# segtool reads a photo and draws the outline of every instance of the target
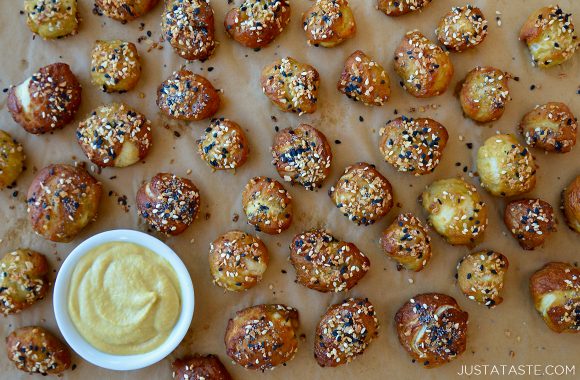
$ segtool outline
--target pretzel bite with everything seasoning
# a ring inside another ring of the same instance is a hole
[[[232,378],[225,367],[217,356],[211,354],[202,356],[197,354],[195,355],[177,359],[172,363],[173,379],[178,380],[232,380]]]
[[[352,243],[340,241],[325,230],[318,229],[298,234],[294,238],[290,246],[290,260],[296,271],[296,281],[302,285],[321,292],[339,292],[349,290],[357,284],[366,274],[370,267],[370,260]]]
[[[106,16],[121,22],[126,23],[144,15],[156,6],[159,0],[95,0],[95,7],[103,13]]]
[[[549,152],[565,153],[570,151],[576,143],[576,138],[578,125],[577,120],[570,110],[565,104],[556,102],[550,102],[543,105],[538,105],[524,116],[519,126],[519,130],[523,135],[528,145],[542,149]]]
[[[22,145],[21,145],[8,133],[0,129],[0,190],[12,185],[24,170],[24,166],[25,156]]]
[[[31,374],[54,375],[60,375],[71,366],[71,354],[69,348],[59,339],[47,330],[38,326],[29,326],[14,330],[6,339],[6,348],[8,357],[15,365],[20,370]]]
[[[334,186],[330,188],[328,194],[336,206],[345,216],[358,225],[371,225],[386,215],[392,208],[394,203],[392,187],[390,183],[383,175],[378,172],[374,166],[363,162],[346,167],[344,174],[339,179]]]
[[[31,31],[45,39],[53,39],[66,37],[71,35],[75,35],[78,31],[79,19],[77,4],[77,0],[24,0],[24,11],[27,17],[26,21],[28,26]]]
[[[37,174],[29,188],[27,198],[28,207],[27,209],[30,222],[35,232],[48,240],[65,243],[69,242],[91,222],[96,219],[102,193],[102,185],[82,167],[76,167],[64,164],[54,164],[41,169]]]
[[[44,299],[49,290],[50,284],[48,276],[49,266],[47,259],[44,255],[28,249],[19,249],[12,252],[6,253],[0,261],[0,271],[3,275],[0,278],[0,313],[5,315],[17,313],[31,306],[38,301]]]
[[[554,212],[552,206],[548,203],[540,199],[524,199],[513,201],[506,205],[504,216],[504,221],[508,229],[524,250],[532,250],[543,244],[545,240],[551,233],[556,231]]]
[[[562,194],[562,202],[566,221],[569,227],[576,232],[580,233],[580,176],[577,176],[565,189]]]
[[[434,171],[439,163],[448,140],[449,135],[445,127],[434,120],[427,118],[412,119],[404,116],[388,122],[385,127],[381,128],[379,133],[381,137],[379,144],[379,148],[386,162],[392,165],[400,172],[408,172],[418,176],[428,174]]]
[[[155,230],[166,235],[171,235],[175,236],[181,234],[196,218],[199,211],[200,203],[200,196],[198,190],[191,180],[185,178],[179,177],[171,173],[158,173],[147,182],[143,184],[137,192],[136,201],[139,215]]]
[[[443,294],[435,293],[419,294],[412,298],[399,309],[395,316],[395,322],[400,343],[413,359],[427,368],[433,368],[449,362],[465,352],[467,341],[468,313],[462,310],[454,298]]]
[[[213,10],[208,0],[170,0],[165,2],[165,9],[162,16],[162,31],[164,39],[168,41],[176,53],[183,58],[189,60],[197,60],[204,61],[212,55],[215,49],[215,37],[214,14]]]
[[[482,187],[486,189],[493,195],[502,197],[519,195],[531,191],[534,187],[536,183],[536,167],[533,156],[528,149],[519,144],[514,136],[505,134],[498,134],[487,139],[484,144],[478,149],[476,164]]]
[[[286,363],[294,357],[298,347],[298,341],[297,330],[299,326],[299,315],[296,309],[279,304],[264,304],[254,306],[238,311],[234,317],[228,323],[224,339],[227,355],[237,363],[245,368],[264,371]]]
[[[487,217],[488,213],[487,205],[482,201],[475,187],[460,178],[438,180],[430,184],[420,196],[419,201],[424,209],[428,214],[428,222],[449,244],[473,246],[483,235],[488,223]]]
[[[541,316],[548,327],[552,330],[559,333],[565,332],[572,333],[576,333],[580,332],[580,270],[576,267],[567,263],[559,262],[550,262],[532,275],[529,282],[529,288],[536,309]]]
[[[90,116],[79,124],[76,135],[78,143],[85,154],[92,162],[101,167],[124,167],[132,165],[145,158],[149,151],[152,142],[151,123],[146,117],[122,103],[113,103],[109,105],[101,106],[92,112]]]
[[[391,94],[390,83],[390,79],[383,67],[360,50],[357,50],[348,57],[345,63],[340,79],[337,84],[337,89],[351,99],[355,101],[359,101],[368,106],[374,105],[381,106],[388,100]]]
[[[422,270],[428,263],[431,257],[432,252],[431,245],[431,239],[420,220],[410,213],[400,214],[394,222],[385,230],[384,230],[380,239],[380,244],[385,254],[393,259],[397,262],[397,267],[400,267],[417,272]]]
[[[459,95],[460,104],[466,116],[477,122],[484,123],[497,120],[503,115],[507,102],[511,100],[510,92],[508,84],[509,74],[492,67],[480,67],[478,66],[469,72],[461,84],[461,89]]]
[[[258,49],[266,46],[272,42],[279,35],[280,35],[289,22],[291,13],[289,0],[246,0],[237,8],[231,9],[225,16],[224,24],[226,31],[235,41],[244,46],[249,48]]]
[[[249,151],[249,145],[245,134],[242,128],[236,123],[228,119],[222,118],[217,119],[212,119],[209,126],[205,130],[201,138],[197,141],[198,145],[198,151],[201,157],[212,169],[219,170],[235,169],[241,166],[246,162]]]
[[[296,128],[287,128],[278,132],[274,139],[274,144],[272,147],[273,163],[280,176],[286,181],[300,184],[308,190],[313,190],[322,186],[322,183],[329,174],[332,157],[331,149],[325,135],[317,129],[305,124],[301,124]]]
[[[220,105],[220,98],[218,93],[209,80],[186,69],[181,69],[174,73],[158,87],[157,94],[157,104],[162,112],[166,115],[174,119],[186,121],[197,121],[211,117],[216,113]]]
[[[15,122],[19,124],[28,132],[34,134],[41,134],[60,129],[72,121],[80,105],[81,99],[81,85],[66,63],[56,63],[41,68],[29,78],[17,86],[12,86],[8,93],[7,106]]]
[[[259,238],[241,231],[229,231],[219,237],[210,244],[209,261],[211,274],[215,284],[229,291],[241,291],[246,290],[256,285],[261,279],[267,268],[269,261],[269,254],[267,248]]]
[[[249,223],[255,227],[257,231],[261,231],[270,234],[278,234],[289,228],[292,220],[292,198],[280,182],[264,176],[251,178],[245,187],[242,196],[242,206]]]
[[[91,55],[91,75],[92,83],[98,86],[105,92],[125,92],[134,88],[139,80],[141,73],[141,67],[140,58],[135,45],[130,42],[119,40],[115,40],[107,41],[97,40]]]
[[[347,0],[316,0],[316,2],[307,10],[302,19],[303,27],[307,36],[307,42],[309,45],[320,46],[328,48],[333,47],[354,36],[356,32],[356,25],[354,16]]]
[[[509,266],[509,261],[503,254],[491,251],[481,251],[467,255],[460,260],[457,266],[457,272],[456,276],[458,285],[460,289],[466,297],[490,308],[503,302],[501,294],[504,284],[505,275]]]
[[[377,5],[378,9],[387,15],[395,17],[400,16],[413,12],[420,11],[426,6],[431,3],[432,0],[377,0]]]
[[[287,57],[276,61],[263,69],[260,78],[260,83],[264,93],[281,111],[288,112],[295,112],[301,115],[305,113],[312,113],[316,111],[317,105],[318,91],[320,84],[320,79],[319,74],[315,68],[307,64],[301,63],[290,57]]]
[[[336,367],[349,363],[357,357],[363,354],[367,347],[378,334],[379,323],[373,306],[367,299],[355,298],[349,298],[341,303],[330,306],[322,317],[317,327],[314,345],[314,356],[318,364],[322,367]]]
[[[470,5],[459,7],[454,7],[444,16],[441,19],[436,30],[438,41],[449,50],[457,52],[461,52],[475,47],[481,43],[487,35],[488,24],[480,8]]]
[[[571,58],[572,58],[580,43],[576,34],[571,14],[563,11],[558,5],[543,7],[531,14],[522,27],[520,31],[519,39],[527,44],[534,64],[542,68],[552,67],[561,64]]]

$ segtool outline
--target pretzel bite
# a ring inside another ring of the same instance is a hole
[[[124,23],[131,21],[144,15],[156,6],[159,0],[95,0],[95,7],[108,17]]]
[[[394,61],[394,65],[395,71],[401,79],[401,84],[409,94],[419,98],[425,98],[437,96],[445,92],[450,83],[453,76],[454,70],[453,66],[449,57],[449,53],[444,51],[438,46],[425,37],[421,32],[415,30],[407,33],[401,41],[395,52]]]
[[[395,17],[404,15],[411,12],[421,11],[424,7],[428,5],[432,0],[377,0],[377,5],[378,9],[387,15]]]
[[[551,233],[556,231],[554,212],[552,206],[548,203],[540,199],[524,199],[513,201],[506,205],[504,216],[504,221],[508,229],[524,250],[532,250],[543,244],[545,240]]]
[[[580,176],[577,176],[565,189],[562,194],[562,202],[566,221],[569,227],[576,232],[580,233]]]
[[[245,187],[242,196],[242,205],[249,224],[253,225],[257,231],[261,231],[269,234],[278,234],[289,228],[292,220],[292,199],[290,195],[279,182],[270,178],[261,176],[251,178]]]
[[[349,363],[364,352],[368,346],[378,334],[379,323],[373,306],[367,299],[355,298],[349,298],[341,303],[330,306],[322,317],[317,327],[314,346],[314,356],[321,367],[336,367]]]
[[[454,298],[443,294],[435,293],[419,294],[412,298],[399,309],[395,316],[395,322],[400,343],[413,359],[427,368],[436,367],[451,361],[464,352],[466,348],[467,340],[468,313],[462,310]]]
[[[269,254],[267,248],[259,238],[241,231],[229,231],[219,237],[210,244],[209,261],[211,274],[215,284],[229,291],[241,291],[246,290],[256,285],[261,279],[267,268],[269,261]]]
[[[543,7],[531,14],[522,27],[520,31],[519,39],[527,44],[534,64],[542,68],[547,68],[561,64],[571,58],[577,49],[580,43],[576,35],[572,18],[570,13],[565,13],[558,5]]]
[[[329,174],[332,157],[331,149],[325,135],[317,129],[306,124],[301,124],[296,128],[287,128],[278,132],[275,137],[273,146],[272,147],[273,163],[280,176],[286,181],[300,184],[308,190],[313,190],[322,186],[322,183]]]
[[[295,236],[290,246],[290,260],[296,271],[296,281],[302,285],[321,292],[339,292],[349,290],[357,284],[365,275],[370,267],[370,260],[352,243],[340,241],[325,230],[318,229],[302,233]]]
[[[386,255],[397,261],[397,267],[400,267],[417,272],[421,271],[428,263],[431,257],[431,239],[422,223],[410,212],[405,214],[399,214],[397,218],[388,228],[384,230],[380,239],[381,246]]]
[[[333,47],[354,36],[356,32],[356,25],[354,16],[347,0],[317,0],[304,14],[302,18],[303,27],[307,36],[307,42],[309,45],[320,46],[328,48]]]
[[[27,210],[30,222],[35,232],[48,240],[65,243],[69,242],[91,222],[96,219],[101,198],[102,190],[101,184],[82,167],[76,167],[64,164],[56,164],[47,166],[39,171],[28,189],[27,202],[28,206]]]
[[[298,338],[296,330],[299,326],[299,315],[296,309],[279,304],[264,304],[254,306],[238,311],[234,317],[228,323],[225,335],[226,354],[237,363],[245,368],[264,371],[285,363],[293,358],[298,348]]]
[[[12,252],[6,253],[0,261],[0,271],[3,275],[0,276],[0,313],[5,315],[17,313],[31,306],[38,301],[44,299],[49,289],[50,285],[48,277],[49,267],[48,261],[44,255],[28,249],[19,249]]]
[[[41,68],[29,78],[17,86],[12,86],[8,93],[7,106],[15,122],[19,124],[28,132],[34,134],[41,134],[60,129],[72,121],[80,105],[81,97],[81,85],[66,63],[56,63]]]
[[[167,235],[171,235],[175,236],[181,234],[196,219],[200,205],[200,196],[197,188],[189,179],[177,176],[171,173],[158,173],[147,182],[144,183],[137,192],[136,201],[139,215],[144,218],[148,225],[157,231]]]
[[[475,47],[481,43],[486,38],[488,26],[487,21],[479,8],[468,4],[468,5],[460,7],[452,7],[451,11],[440,19],[436,32],[439,42],[449,50],[457,52],[461,52]]]
[[[172,364],[173,375],[172,378],[176,380],[232,380],[232,378],[225,367],[217,356],[211,354],[202,356],[197,354],[192,356],[187,356],[183,358],[176,359]]]
[[[542,149],[549,152],[565,153],[570,151],[576,143],[576,137],[578,125],[577,120],[565,104],[556,102],[550,102],[543,105],[538,105],[524,116],[519,126],[519,130],[523,135],[528,145]]]
[[[482,237],[487,226],[487,206],[481,199],[475,187],[460,178],[438,180],[430,184],[420,196],[419,201],[424,209],[428,214],[428,222],[449,244],[473,246]]]
[[[438,165],[446,146],[449,135],[445,127],[436,121],[428,118],[422,118],[414,119],[403,116],[388,122],[385,127],[381,128],[379,133],[381,137],[379,144],[379,148],[386,162],[392,165],[400,172],[410,172],[417,176],[428,174],[434,171]]]
[[[383,67],[360,50],[357,50],[348,57],[345,63],[340,79],[337,84],[337,89],[351,99],[355,101],[359,101],[368,106],[374,105],[381,106],[388,100],[391,94],[390,83],[390,79]]]
[[[115,40],[107,41],[97,40],[91,54],[91,75],[92,83],[98,86],[105,92],[126,92],[134,88],[139,80],[141,73],[141,67],[140,58],[135,45],[130,42],[119,40]]]
[[[19,370],[32,374],[53,375],[60,375],[71,366],[71,354],[69,348],[58,338],[44,328],[37,326],[29,326],[14,330],[11,334],[6,337],[6,348],[8,359],[12,361]]]
[[[77,0],[24,0],[24,11],[27,17],[26,21],[28,26],[31,31],[45,39],[55,39],[77,34],[78,30],[79,19],[78,15]]]
[[[212,55],[216,46],[215,39],[214,12],[208,0],[170,0],[165,2],[165,8],[162,17],[162,32],[166,41],[168,41],[178,55],[187,60],[197,60],[204,61]]]
[[[576,267],[567,263],[559,262],[551,262],[545,265],[531,276],[529,284],[530,292],[536,309],[540,314],[549,328],[554,331],[560,333],[564,332],[573,333],[578,333],[580,330],[580,270]]]
[[[205,130],[201,138],[197,141],[198,145],[198,151],[201,157],[212,169],[219,170],[235,169],[241,166],[246,162],[249,151],[249,145],[245,134],[242,128],[236,123],[228,119],[222,118],[217,119],[212,119],[209,126]]]
[[[145,158],[149,151],[152,138],[150,121],[144,116],[123,103],[114,103],[98,107],[87,119],[79,123],[76,134],[78,143],[85,154],[92,162],[101,167],[124,167],[132,165]]]
[[[220,105],[220,98],[218,93],[209,80],[186,69],[182,68],[174,73],[158,87],[157,94],[157,105],[164,114],[174,119],[186,121],[197,121],[211,117],[216,113]]]
[[[502,197],[519,195],[528,192],[534,188],[536,181],[536,168],[534,159],[528,149],[519,144],[514,136],[505,134],[500,134],[488,138],[483,145],[478,149],[476,164],[482,187],[486,189],[493,195]]]
[[[288,0],[246,0],[237,8],[231,9],[225,16],[224,24],[226,31],[235,41],[244,46],[249,48],[258,49],[266,46],[272,42],[279,35],[280,35],[289,22],[290,18],[290,4]]]
[[[504,278],[509,266],[509,261],[503,254],[492,251],[481,251],[475,253],[469,254],[462,258],[457,265],[457,282],[460,289],[466,297],[490,308],[494,307],[503,301],[501,294],[504,284]]]
[[[459,96],[460,103],[464,113],[468,117],[477,122],[483,123],[497,120],[503,115],[507,102],[511,100],[510,91],[508,85],[509,74],[492,67],[482,67],[478,66],[469,72],[461,85]]]
[[[10,134],[0,129],[0,191],[13,184],[24,170],[24,166],[25,156],[22,145],[19,144],[16,140],[12,138]]]
[[[318,91],[320,84],[319,74],[315,68],[307,64],[301,63],[290,57],[287,57],[276,61],[270,65],[265,67],[261,73],[260,82],[264,93],[281,111],[288,112],[295,112],[301,115],[305,113],[312,113],[316,111],[317,105]]]

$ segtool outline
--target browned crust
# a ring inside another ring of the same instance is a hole
[[[540,199],[523,199],[521,200],[515,200],[506,205],[504,216],[504,221],[507,228],[523,249],[530,250],[542,245],[547,237],[556,230],[553,207],[548,203]]]
[[[404,15],[413,12],[420,11],[426,6],[431,3],[432,0],[377,0],[377,8],[388,16],[396,17]]]
[[[172,362],[173,379],[178,380],[199,380],[203,379],[212,380],[231,380],[232,378],[225,367],[217,356],[212,354],[204,355],[195,354],[179,358]]]
[[[545,150],[549,152],[566,153],[570,151],[575,146],[576,142],[578,124],[577,120],[565,103],[555,102],[549,102],[545,104],[537,106],[525,115],[519,125],[519,130],[524,137],[528,145]],[[555,131],[550,128],[548,124],[557,124],[557,130]]]
[[[487,22],[480,8],[468,4],[461,7],[454,7],[440,19],[436,32],[438,41],[448,49],[455,52],[462,52],[466,50],[474,48],[483,42],[487,35]]]
[[[503,254],[489,250],[486,251],[481,251],[466,255],[458,262],[456,275],[458,286],[465,296],[469,299],[491,308],[495,307],[503,302],[502,291],[504,284],[504,279],[509,266],[509,261]]]
[[[508,80],[510,79],[510,75],[496,68],[488,66],[484,67],[477,66],[469,72],[461,83],[461,89],[459,95],[460,102],[465,115],[477,122],[482,123],[498,120],[504,113],[506,104],[510,100]],[[478,89],[486,76],[494,77],[493,85],[485,87],[489,90]],[[490,101],[489,105],[485,104],[482,100],[481,96],[486,96],[490,98],[484,101]],[[493,91],[492,94],[485,91]],[[501,95],[507,92],[506,96]]]
[[[279,182],[270,178],[262,176],[251,178],[245,187],[242,196],[242,205],[245,213],[248,219],[248,223],[254,226],[257,231],[261,231],[269,234],[278,234],[289,228],[292,221],[292,199],[290,195]]]
[[[106,16],[121,22],[126,23],[144,15],[156,6],[159,0],[95,0],[95,6]]]
[[[355,101],[360,101],[366,105],[382,106],[387,102],[391,94],[390,83],[390,79],[383,67],[360,50],[357,50],[346,59],[341,76],[337,84],[338,91],[344,94],[349,98]]]
[[[197,141],[198,145],[198,151],[203,160],[213,169],[218,170],[222,170],[235,169],[243,165],[247,160],[249,153],[249,144],[244,131],[237,123],[231,120],[223,118],[211,120],[209,127],[205,129],[203,136]]]
[[[566,188],[562,193],[562,202],[564,210],[565,218],[567,223],[570,228],[580,234],[580,176],[577,176]]]
[[[302,15],[302,23],[307,39],[307,43],[310,45],[328,47],[333,47],[354,36],[356,32],[356,22],[352,11],[347,0],[318,0]]]
[[[411,213],[399,214],[399,215],[388,228],[383,231],[380,240],[380,244],[383,250],[386,254],[397,262],[397,267],[401,267],[418,272],[422,270],[428,263],[431,257],[431,239],[422,223]]]

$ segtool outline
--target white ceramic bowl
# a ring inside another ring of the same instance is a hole
[[[58,273],[54,288],[53,305],[57,324],[64,338],[74,351],[84,359],[91,363],[100,367],[115,370],[133,370],[149,366],[161,360],[170,354],[183,339],[191,323],[194,309],[194,291],[191,279],[186,267],[174,251],[160,240],[141,232],[130,230],[112,230],[92,236],[76,247],[65,260]],[[106,243],[115,241],[128,242],[143,246],[151,250],[167,260],[176,272],[180,284],[181,296],[181,311],[180,316],[167,340],[156,349],[147,353],[135,355],[113,355],[102,352],[92,346],[79,334],[71,320],[68,311],[68,295],[71,276],[78,262],[84,254],[96,247]]]

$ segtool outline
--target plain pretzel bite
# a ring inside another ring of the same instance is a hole
[[[232,380],[231,376],[218,357],[212,354],[206,355],[189,355],[185,357],[176,359],[171,365],[173,372],[172,378],[176,380]]]
[[[533,156],[528,149],[519,144],[514,135],[502,134],[498,134],[487,139],[484,143],[478,150],[476,164],[482,187],[489,191],[492,195],[500,197],[506,197],[518,195],[531,191],[535,187],[536,181],[536,167]]]
[[[534,64],[542,68],[552,67],[563,63],[573,57],[580,44],[572,22],[572,15],[563,11],[558,5],[552,6],[542,7],[531,14],[520,30],[519,39],[527,44]]]
[[[182,68],[174,73],[158,87],[157,94],[157,104],[163,114],[174,119],[186,121],[197,121],[211,117],[218,111],[220,104],[220,98],[218,93],[209,80],[186,69]]]
[[[234,317],[228,321],[224,340],[227,355],[238,364],[248,369],[265,371],[286,363],[294,357],[298,348],[298,337],[297,330],[299,326],[299,314],[296,309],[280,304],[261,304],[238,311]]]
[[[352,10],[348,4],[348,0],[317,0],[304,14],[302,18],[303,27],[307,36],[307,42],[309,45],[320,46],[328,48],[333,47],[354,36],[356,32],[356,24]]]
[[[503,115],[506,105],[511,99],[508,83],[510,75],[494,67],[482,67],[478,66],[469,72],[461,84],[459,96],[460,103],[464,113],[468,117],[477,122],[482,123],[498,120]]]
[[[538,105],[525,115],[519,125],[519,130],[525,138],[526,143],[530,146],[542,149],[549,152],[566,153],[570,151],[576,143],[576,138],[578,126],[577,120],[570,110],[564,103],[554,102],[550,102],[546,104]]]
[[[571,333],[576,333],[580,332],[580,271],[577,267],[567,263],[559,262],[549,262],[531,276],[529,283],[529,287],[533,302],[537,311],[542,317],[547,326],[555,332],[560,333],[564,332]]]
[[[166,1],[164,11],[162,17],[162,32],[166,41],[168,41],[176,53],[183,58],[187,60],[197,60],[204,61],[212,55],[216,47],[215,38],[214,13],[212,8],[208,0],[170,0]]]
[[[400,267],[417,272],[423,270],[428,263],[432,255],[431,240],[430,236],[426,233],[426,227],[410,212],[405,214],[399,214],[390,226],[381,233],[380,244],[385,254],[397,262],[397,267]]]
[[[281,111],[288,112],[294,112],[300,115],[315,112],[317,107],[318,93],[320,82],[320,78],[319,74],[315,68],[307,64],[299,62],[289,56],[278,60],[264,68],[260,77],[260,82],[263,92]]]
[[[580,233],[580,176],[577,176],[565,189],[562,193],[562,203],[564,211],[566,221],[569,227],[576,232]]]
[[[292,221],[292,199],[290,195],[279,182],[270,178],[262,176],[262,177],[252,177],[246,185],[242,194],[242,205],[249,224],[253,225],[257,231],[261,231],[271,235],[280,233],[289,228]]]
[[[420,11],[426,6],[431,3],[432,0],[377,0],[377,8],[388,16],[398,17],[412,12]]]
[[[506,205],[504,216],[504,221],[506,226],[512,235],[518,242],[521,247],[526,250],[532,250],[543,244],[545,240],[551,233],[556,231],[556,225],[553,208],[549,203],[540,199],[523,199],[521,200],[515,200]]]
[[[141,68],[140,57],[135,45],[130,42],[119,40],[113,40],[109,41],[97,40],[91,54],[91,75],[92,83],[98,86],[105,92],[126,92],[134,88],[137,84],[141,75]]]
[[[64,164],[54,164],[41,169],[37,174],[28,190],[27,201],[28,206],[27,210],[30,222],[35,232],[46,239],[56,242],[68,243],[89,224],[96,219],[102,193],[102,185],[83,168]]]
[[[275,135],[274,142],[272,149],[273,163],[280,176],[287,182],[297,183],[309,190],[314,190],[321,187],[323,182],[329,174],[332,158],[332,151],[325,135],[317,129],[306,124],[301,124],[296,128],[287,128],[280,131]]]
[[[288,0],[246,0],[237,8],[231,9],[225,16],[224,24],[226,31],[235,41],[244,46],[249,48],[258,49],[269,45],[276,37],[280,35],[289,22],[290,18],[290,4]]]
[[[337,367],[349,363],[357,357],[362,355],[372,341],[378,334],[379,324],[374,307],[368,299],[356,298],[350,298],[340,303],[330,306],[322,317],[317,327],[314,345],[314,356],[318,364],[322,367]]]
[[[0,191],[13,184],[24,170],[24,166],[25,156],[22,145],[12,138],[10,134],[0,129]]]
[[[361,162],[347,167],[344,172],[335,185],[330,188],[328,192],[331,199],[338,209],[347,217],[357,225],[371,225],[386,215],[392,209],[394,202],[393,191],[390,183],[383,175],[378,172],[374,166],[364,162]]]
[[[198,151],[202,159],[214,170],[222,170],[235,169],[241,166],[246,162],[249,152],[249,144],[243,130],[236,122],[223,118],[212,119],[209,126],[205,129],[201,138],[197,141],[198,147]]]
[[[29,78],[17,86],[12,86],[8,93],[7,106],[15,122],[19,124],[28,132],[34,134],[42,134],[62,128],[72,121],[80,105],[81,99],[81,85],[66,63],[56,63],[41,68]]]
[[[459,7],[454,7],[445,15],[441,19],[436,30],[436,32],[439,42],[449,50],[457,52],[461,52],[475,47],[484,41],[487,35],[488,26],[487,21],[479,8],[470,5]]]
[[[352,243],[340,241],[325,230],[317,229],[297,234],[290,245],[290,260],[296,271],[296,281],[303,286],[322,292],[338,292],[350,290],[365,276],[370,267],[370,260]]]
[[[146,157],[150,149],[152,140],[151,123],[146,117],[123,103],[114,103],[101,106],[92,112],[90,116],[79,124],[76,134],[78,143],[85,154],[92,162],[100,167],[124,167],[132,165],[140,161]]]
[[[79,18],[77,0],[24,0],[24,11],[27,17],[26,21],[28,26],[31,31],[45,39],[56,39],[74,35],[78,32]]]
[[[413,359],[427,368],[433,368],[449,362],[465,352],[467,341],[468,313],[462,310],[454,298],[443,294],[435,293],[419,294],[412,298],[399,309],[395,316],[395,323],[400,343]]]
[[[121,22],[124,23],[131,21],[144,15],[156,6],[159,0],[95,0],[95,7],[106,16]]]
[[[348,57],[346,61],[340,78],[337,84],[338,91],[344,94],[349,98],[355,101],[359,101],[368,106],[381,106],[385,104],[391,95],[390,83],[390,79],[383,67],[360,50],[357,50]]]
[[[458,286],[465,296],[469,299],[491,308],[503,302],[503,298],[501,292],[504,286],[505,276],[509,266],[509,261],[503,254],[489,250],[466,255],[458,262],[456,276]]]

